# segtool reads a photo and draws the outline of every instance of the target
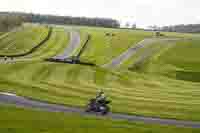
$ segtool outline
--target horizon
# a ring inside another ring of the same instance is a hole
[[[123,0],[116,0],[114,3],[114,0],[106,1],[107,0],[97,1],[85,0],[84,2],[76,0],[70,1],[59,0],[55,1],[51,1],[45,0],[41,1],[37,0],[16,0],[14,1],[8,0],[2,2],[0,6],[0,12],[21,12],[39,14],[44,14],[62,16],[84,17],[95,18],[95,17],[100,18],[111,18],[119,21],[121,25],[125,25],[127,22],[131,24],[136,24],[140,28],[146,28],[153,25],[160,26],[165,26],[183,24],[196,24],[200,23],[200,17],[197,15],[200,10],[197,5],[200,4],[200,1],[190,0],[170,0],[166,1],[160,0],[151,0],[147,1],[143,0],[137,0],[133,1],[127,0],[121,1]],[[9,3],[14,3],[12,5]]]

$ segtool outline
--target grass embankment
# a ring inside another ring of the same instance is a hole
[[[187,39],[178,41],[174,46],[157,55],[155,53],[155,57],[154,57],[146,62],[146,64],[142,64],[140,67],[146,72],[148,73],[159,74],[180,80],[183,80],[195,82],[200,82],[200,72],[199,68],[200,66],[200,62],[199,58],[200,56],[199,49],[200,51],[199,39],[193,39],[195,38],[191,39]]]
[[[153,42],[149,45],[147,45],[144,47],[137,50],[136,54],[135,54],[124,62],[122,63],[120,68],[126,69],[129,68],[134,68],[134,71],[136,68],[134,67],[138,67],[135,65],[137,64],[140,66],[144,66],[150,62],[151,62],[152,58],[153,58],[156,56],[158,56],[166,50],[170,48],[179,42],[179,44],[180,44],[186,40],[187,40],[189,44],[189,40],[193,39],[198,40],[198,39],[200,36],[200,34],[181,33],[172,32],[160,32],[165,36],[161,37],[154,37],[154,42]],[[140,62],[140,59],[144,60]],[[139,69],[143,68],[144,67],[140,67]],[[191,41],[190,43],[192,43]],[[139,61],[139,64],[138,63]]]
[[[18,62],[14,64],[0,64],[0,90],[14,92],[20,95],[68,105],[73,106],[80,106],[84,107],[88,100],[96,94],[97,89],[104,88],[106,92],[113,102],[112,103],[112,108],[114,112],[120,112],[141,115],[168,118],[191,120],[200,120],[200,104],[199,89],[200,83],[195,83],[168,78],[162,75],[146,74],[141,74],[129,72],[114,72],[96,67],[91,67],[87,66],[52,63],[40,61],[34,61],[30,62]],[[128,34],[134,34],[135,31],[118,30],[93,28],[86,28],[85,30],[93,33],[93,38],[94,40],[89,43],[92,43],[86,51],[83,57],[87,57],[87,59],[97,59],[99,64],[103,63],[105,57],[105,62],[109,60],[114,55],[123,49],[119,43],[114,43],[113,47],[118,49],[113,50],[113,53],[101,49],[105,49],[104,38],[107,30],[116,33],[116,38],[120,35],[125,40],[128,38],[124,37]],[[64,48],[64,32],[60,29],[59,35],[48,44],[35,53],[29,58],[41,58],[55,54],[55,47],[60,50]],[[189,60],[197,62],[198,58],[191,59],[194,56],[190,56]],[[169,57],[157,56],[158,59],[162,57],[165,62]],[[179,60],[184,58],[176,57],[169,60],[175,59]],[[154,66],[155,70],[161,73],[161,69],[157,69]],[[149,32],[143,35],[144,36],[149,35]],[[146,33],[142,31],[137,31],[142,33]],[[96,49],[96,53],[92,51]],[[106,56],[110,54],[110,57]]]
[[[200,84],[174,80],[163,77],[139,74],[127,72],[122,74],[98,68],[85,66],[64,64],[43,62],[23,62],[25,63],[7,64],[1,64],[0,69],[1,74],[0,89],[2,91],[7,91],[14,92],[20,95],[62,104],[73,106],[80,106],[84,107],[88,100],[96,94],[97,89],[104,87],[105,91],[112,101],[112,108],[114,112],[120,112],[127,113],[150,116],[166,118],[172,118],[190,120],[200,120],[200,116],[199,114],[200,108],[199,104],[200,102],[200,98],[198,94]]]
[[[175,38],[173,37],[178,38],[182,38],[186,39],[193,38],[199,38],[200,36],[200,34],[192,33],[184,33],[170,32],[162,32],[163,35],[164,33],[164,37],[168,37],[172,38],[170,37]]]
[[[0,32],[0,36],[4,34],[4,32]]]
[[[166,40],[162,40],[165,38],[154,38],[154,41],[146,45],[147,44],[144,44],[145,46],[141,48],[138,49],[134,55],[133,55],[125,61],[120,65],[120,69],[126,69],[131,68],[135,70],[138,70],[139,68],[140,72],[142,67],[146,62],[150,62],[152,58],[158,55],[163,52],[164,52],[168,49],[174,46],[174,44],[178,41],[176,40],[170,40],[172,41]]]
[[[172,126],[164,126],[149,124],[138,123],[123,121],[112,121],[109,119],[99,119],[92,117],[85,117],[74,114],[52,113],[31,110],[18,108],[10,106],[0,105],[0,115],[1,113],[0,122],[0,132],[5,133],[41,133],[56,133],[54,132],[61,133],[66,133],[70,132],[79,133],[103,133],[101,132],[108,133],[128,133],[132,132],[141,133],[177,133],[181,132],[182,133],[199,133],[200,131],[199,129],[181,128],[176,127]]]
[[[80,27],[80,29],[81,31],[89,33],[91,36],[92,37],[88,44],[88,46],[87,48],[81,57],[84,60],[89,60],[98,65],[102,65],[107,63],[113,59],[115,57],[119,55],[125,51],[131,46],[142,40],[147,37],[152,37],[153,33],[152,32],[148,32],[132,30],[113,29],[101,28],[84,27]],[[112,35],[113,33],[113,37]]]
[[[38,50],[31,54],[25,57],[26,58],[28,58],[32,60],[41,60],[55,56],[60,53],[62,53],[67,46],[69,42],[69,33],[68,33],[62,28],[58,28],[54,27],[52,33],[52,34],[49,39],[49,40],[46,41]]]
[[[175,47],[167,51],[158,57],[155,61],[150,69],[152,69],[151,71],[153,71],[161,73],[170,77],[173,77],[177,79],[183,80],[196,82],[200,82],[200,61],[199,56],[200,58],[200,51],[199,53],[200,48],[200,44],[199,46],[200,40],[198,39],[194,39],[190,40],[186,40],[178,42]],[[155,67],[160,67],[160,69],[155,69],[152,68],[157,68]],[[165,64],[165,67],[162,65]]]
[[[25,25],[21,27],[17,29],[18,30],[13,32],[7,33],[9,34],[5,37],[2,37],[0,40],[0,54],[3,55],[12,55],[25,53],[29,51],[31,49],[37,45],[47,36],[48,32],[49,31],[47,27],[43,26],[29,25]]]

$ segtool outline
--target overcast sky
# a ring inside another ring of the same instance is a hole
[[[200,23],[200,0],[0,0],[0,11],[21,11],[37,13],[46,14],[68,15],[73,16],[101,17],[107,17],[117,19],[124,22],[129,21],[133,23],[135,22],[139,27],[145,27],[151,25],[157,25],[164,26],[162,25],[183,24],[196,23]]]

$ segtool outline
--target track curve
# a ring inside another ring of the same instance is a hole
[[[80,34],[76,31],[70,31],[70,41],[68,45],[67,43],[67,46],[64,51],[64,52],[52,58],[57,59],[63,60],[71,56],[71,55],[74,51],[75,50],[81,45],[80,40]]]
[[[149,38],[145,39],[141,41],[136,44],[135,44],[120,55],[114,58],[108,63],[103,65],[103,67],[108,68],[116,68],[118,67],[125,61],[135,54],[136,54],[136,52],[140,49],[144,48],[144,47],[152,44],[157,41],[176,41],[179,39],[175,38],[163,38],[159,39],[155,38]]]
[[[51,112],[57,112],[74,113],[78,113],[85,116],[95,116],[99,118],[105,117],[110,118],[116,120],[125,120],[138,122],[142,122],[147,123],[154,124],[171,125],[180,127],[199,128],[200,128],[200,122],[189,121],[177,120],[171,119],[167,119],[148,117],[140,116],[124,114],[116,113],[110,113],[106,116],[102,116],[95,114],[89,114],[84,111],[85,110],[77,107],[68,107],[63,105],[53,104],[49,103],[22,97],[18,96],[14,94],[8,93],[0,93],[0,104],[10,104],[14,105],[18,107],[28,108],[41,110]]]

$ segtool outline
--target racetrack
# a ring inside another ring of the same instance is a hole
[[[103,67],[108,68],[115,68],[119,67],[122,63],[134,55],[138,50],[143,48],[148,45],[150,45],[157,41],[175,41],[178,39],[174,38],[165,38],[161,39],[153,38],[148,38],[146,39],[145,39],[141,41],[135,45],[135,44],[127,50],[120,55],[113,59],[108,63],[103,65]]]
[[[95,116],[99,118],[103,118],[104,117],[117,120],[126,120],[131,121],[148,123],[153,124],[172,125],[181,127],[200,128],[200,122],[186,121],[169,119],[165,119],[149,117],[140,116],[124,114],[116,113],[110,113],[106,116],[103,116],[95,114],[89,114],[84,111],[85,110],[77,107],[69,107],[62,105],[53,104],[36,100],[31,99],[18,96],[14,94],[8,93],[0,93],[0,103],[3,104],[9,104],[14,105],[18,107],[35,109],[40,110],[51,112],[57,112],[74,113],[78,113],[84,116]]]
[[[70,34],[70,41],[68,45],[67,43],[67,46],[64,51],[64,52],[52,58],[57,59],[63,60],[71,56],[75,49],[76,50],[79,46],[80,44],[81,46],[80,39],[80,34],[76,31],[71,31]]]

